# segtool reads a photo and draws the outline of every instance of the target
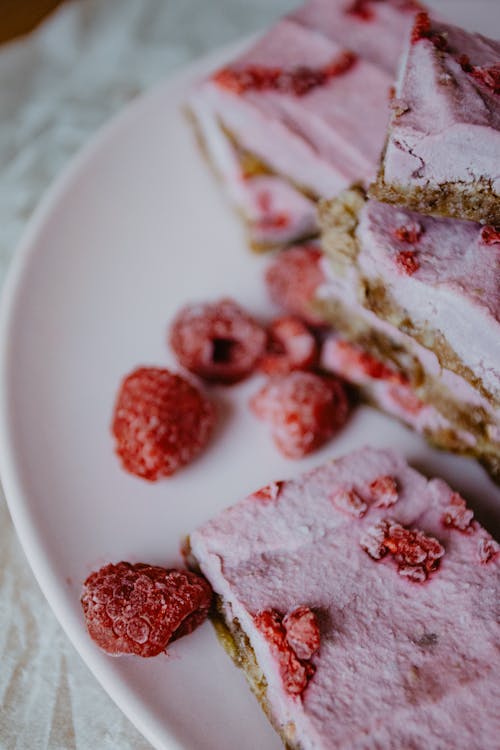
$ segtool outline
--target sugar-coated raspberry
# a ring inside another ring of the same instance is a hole
[[[500,230],[492,226],[488,225],[483,227],[481,233],[481,239],[483,243],[487,245],[491,245],[500,243]]]
[[[342,512],[355,518],[362,518],[366,513],[367,509],[367,505],[353,488],[340,488],[331,495],[331,501],[336,508]]]
[[[267,269],[265,279],[269,295],[272,301],[288,313],[298,316],[311,325],[321,325],[325,321],[313,310],[313,303],[317,289],[326,280],[321,265],[322,254],[318,246],[310,244],[293,247],[280,252]]]
[[[442,517],[442,522],[445,526],[452,527],[460,531],[469,532],[473,530],[472,526],[474,515],[473,511],[468,508],[464,499],[457,493],[452,493],[448,504],[444,510]]]
[[[268,328],[268,340],[267,351],[260,361],[259,366],[262,371],[269,375],[283,375],[296,370],[306,370],[311,368],[317,360],[318,350],[315,338],[303,322],[298,318],[289,316],[277,319]]]
[[[474,78],[487,88],[494,94],[500,94],[500,62],[491,66],[474,66],[471,73]]]
[[[264,502],[264,503],[273,501],[277,499],[280,493],[283,483],[282,481],[275,481],[261,488],[253,493],[252,497],[257,500]]]
[[[219,86],[237,94],[241,94],[249,90],[264,91],[275,91],[281,93],[292,94],[300,97],[306,95],[316,88],[326,85],[334,78],[347,72],[356,61],[357,57],[353,52],[346,50],[340,52],[338,56],[329,63],[321,67],[313,68],[306,66],[299,66],[288,71],[275,67],[270,67],[255,65],[249,65],[243,68],[235,68],[225,67],[215,73],[213,77],[214,82]]]
[[[112,427],[116,451],[125,470],[152,482],[170,475],[193,459],[207,444],[215,422],[215,411],[213,405],[201,391],[184,378],[165,369],[143,367],[134,371],[122,382],[115,405]]]
[[[314,667],[309,661],[300,659],[287,639],[287,633],[283,623],[283,617],[275,610],[266,610],[257,614],[254,618],[255,626],[262,634],[268,643],[272,654],[277,660],[284,688],[289,695],[299,696],[303,693],[315,671]]]
[[[312,610],[305,606],[299,606],[287,614],[283,620],[283,625],[286,631],[286,639],[299,659],[306,660],[310,659],[319,649],[320,645],[320,632],[318,622],[316,616]]]
[[[422,235],[423,231],[422,225],[417,222],[408,222],[407,224],[396,227],[393,232],[394,237],[401,242],[409,244],[416,244]]]
[[[500,545],[489,535],[482,535],[478,541],[478,555],[480,563],[486,564],[495,558],[500,553]]]
[[[110,564],[91,574],[84,583],[81,601],[89,634],[96,644],[107,653],[112,655],[133,654],[145,657],[152,657],[164,651],[170,642],[191,632],[206,619],[212,601],[212,590],[207,580],[187,570],[172,570],[150,565],[121,562],[116,564]]]
[[[394,477],[387,475],[377,477],[370,485],[369,490],[370,495],[373,499],[373,507],[382,508],[392,507],[398,500],[399,495],[397,483]]]
[[[395,259],[396,265],[400,271],[409,276],[413,275],[420,267],[420,263],[415,252],[410,250],[401,251],[396,254]]]
[[[322,377],[313,373],[293,372],[288,375],[273,378],[251,399],[251,408],[258,417],[270,423],[274,442],[283,455],[289,458],[300,458],[320,447],[342,427],[347,419],[349,407],[347,397],[342,383],[334,377]]]
[[[368,529],[360,541],[361,546],[374,560],[379,560],[388,553],[392,556],[398,567],[398,573],[402,576],[417,582],[425,581],[432,572],[436,570],[445,551],[441,544],[434,538],[419,530],[408,529],[393,520],[385,519]]]
[[[205,380],[228,384],[238,382],[252,373],[265,350],[266,342],[266,334],[262,327],[231,299],[223,299],[215,303],[195,304],[184,307],[177,315],[172,324],[170,332],[170,344],[181,365]]]

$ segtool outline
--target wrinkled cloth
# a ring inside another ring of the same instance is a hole
[[[295,4],[293,0],[81,0],[63,6],[28,38],[0,47],[0,283],[3,283],[8,265],[21,234],[43,192],[72,156],[105,121],[134,97],[192,59],[215,47],[263,27]],[[18,542],[3,497],[0,492],[0,750],[145,750],[150,747],[104,692],[66,638],[39,589]]]

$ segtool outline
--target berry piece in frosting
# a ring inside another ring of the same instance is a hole
[[[500,244],[500,230],[492,226],[484,226],[481,232],[481,241],[487,245]]]
[[[447,50],[448,44],[446,37],[438,32],[432,31],[429,15],[425,12],[421,12],[416,15],[411,37],[412,45],[423,39],[427,39],[431,41],[437,49],[443,50]]]
[[[423,582],[438,567],[440,559],[444,554],[444,548],[436,539],[419,530],[411,530],[392,520],[384,519],[374,526],[368,529],[360,542],[362,548],[375,560],[379,560],[389,553],[397,564],[399,574],[416,582]]]
[[[294,372],[287,375],[273,378],[252,398],[250,405],[257,417],[270,423],[274,442],[284,456],[290,458],[301,458],[318,448],[334,435],[344,424],[347,418],[349,409],[347,397],[342,382],[332,377],[322,377],[312,373]]]
[[[500,94],[500,63],[492,66],[474,66],[471,73],[474,78],[495,94]]]
[[[131,473],[150,481],[169,476],[189,462],[206,446],[214,425],[215,413],[213,405],[201,391],[184,378],[165,369],[143,367],[134,371],[123,380],[116,402],[111,430],[115,439],[115,448],[124,468]]]
[[[416,244],[419,240],[423,232],[422,226],[416,222],[410,222],[410,223],[396,227],[393,233],[395,238],[402,242],[410,244]]]
[[[342,488],[338,490],[331,496],[331,500],[334,506],[339,510],[354,518],[362,518],[365,514],[367,510],[367,505],[353,488]]]
[[[262,371],[269,375],[282,375],[297,370],[306,370],[311,368],[315,363],[318,353],[315,338],[300,319],[290,316],[275,320],[268,328],[268,341],[267,352],[262,358],[259,366]]]
[[[249,90],[262,91],[274,91],[286,94],[292,94],[299,97],[303,96],[315,89],[326,85],[334,78],[347,72],[353,65],[357,58],[355,54],[348,50],[344,50],[328,64],[317,68],[305,66],[300,66],[287,71],[277,67],[269,67],[257,65],[252,65],[237,69],[228,67],[221,69],[214,74],[213,79],[218,85],[236,94],[242,94]]]
[[[311,633],[311,624],[302,623],[308,636],[304,642],[300,631],[300,623],[290,621],[292,636],[291,643],[288,637],[287,630],[280,614],[275,610],[266,610],[257,614],[254,618],[255,626],[262,634],[268,643],[272,654],[277,661],[284,688],[288,694],[298,696],[303,693],[315,671],[314,666],[306,659],[300,659],[292,646],[295,630],[295,642],[299,644],[300,652],[310,651],[312,642]]]
[[[212,589],[206,580],[193,572],[182,570],[171,570],[156,566],[122,562],[115,564],[110,564],[91,574],[84,583],[81,601],[89,634],[96,644],[107,653],[112,655],[133,654],[143,657],[151,657],[165,651],[168,644],[174,640],[191,632],[206,619],[212,600]]]
[[[474,530],[472,525],[474,516],[473,511],[468,508],[464,499],[457,493],[452,493],[449,503],[445,509],[442,517],[442,521],[445,526],[452,527],[460,531],[467,532]]]
[[[177,315],[172,324],[170,332],[170,344],[181,365],[207,381],[230,384],[240,381],[252,373],[265,350],[266,334],[262,327],[231,299],[223,299],[214,303],[195,304],[184,307]]]
[[[311,658],[319,649],[320,645],[320,631],[316,616],[312,610],[305,606],[299,606],[290,612],[284,617],[283,622],[286,632],[286,639],[296,654],[300,659],[307,660]]]
[[[413,251],[408,250],[406,251],[400,251],[395,257],[396,266],[406,275],[411,276],[420,268],[420,264],[418,259],[416,255]]]
[[[479,538],[478,545],[478,551],[479,561],[484,564],[486,564],[495,558],[500,551],[500,545],[490,536],[483,535]]]
[[[370,484],[369,489],[370,496],[373,500],[373,507],[382,508],[392,507],[398,500],[399,495],[397,483],[394,477],[387,475],[378,477]]]
[[[298,316],[311,325],[320,325],[325,322],[313,311],[313,302],[318,287],[326,280],[321,265],[322,253],[318,246],[310,244],[292,247],[279,253],[275,260],[271,263],[266,272],[265,279],[269,295],[272,301],[289,313]]]
[[[264,502],[270,502],[275,501],[278,497],[280,493],[283,482],[279,481],[275,481],[261,488],[253,493],[253,497],[257,500]]]

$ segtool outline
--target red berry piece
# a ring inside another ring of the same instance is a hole
[[[417,222],[409,222],[405,225],[403,225],[394,229],[393,234],[396,239],[401,242],[411,244],[416,244],[419,240],[423,233],[423,227]]]
[[[409,250],[405,251],[400,251],[395,257],[396,267],[406,275],[410,276],[414,274],[420,267],[420,263],[414,251]]]
[[[431,29],[430,19],[428,13],[424,12],[420,12],[416,15],[411,35],[411,43],[413,44],[424,38],[429,38],[430,33]]]
[[[473,77],[494,94],[500,94],[500,63],[490,66],[474,66],[471,73]]]
[[[470,73],[473,71],[473,67],[471,64],[469,56],[465,54],[461,54],[457,59],[458,64],[459,64],[464,72]]]
[[[292,317],[284,317],[274,321],[268,328],[268,341],[267,352],[261,360],[260,369],[268,375],[282,375],[297,370],[308,370],[316,363],[318,351],[315,338],[300,319]]]
[[[110,564],[91,574],[84,583],[81,601],[89,634],[96,644],[107,653],[112,655],[133,654],[144,657],[151,657],[165,651],[170,642],[191,632],[206,619],[212,601],[212,589],[204,578],[189,571],[181,570],[170,570],[155,566],[121,562],[117,564]]]
[[[479,560],[482,564],[486,564],[495,559],[500,551],[500,546],[490,535],[484,535],[479,538],[478,545],[478,554]]]
[[[336,356],[341,358],[342,366],[343,371],[349,376],[350,373],[353,378],[359,377],[360,374],[375,380],[383,380],[400,385],[405,385],[407,380],[401,373],[388,366],[380,360],[364,350],[343,339],[335,339],[334,344],[331,340],[328,345],[331,347],[335,346],[336,352]]]
[[[265,503],[275,501],[278,497],[282,488],[283,482],[277,481],[265,486],[253,493],[253,498],[260,501]]]
[[[322,377],[312,373],[294,372],[288,375],[271,379],[251,400],[251,408],[259,418],[270,423],[274,442],[283,455],[289,458],[301,458],[318,448],[334,435],[344,424],[348,415],[348,402],[344,388],[340,381],[332,377]]]
[[[500,243],[500,230],[492,226],[489,225],[482,228],[481,235],[481,239],[483,243],[487,245],[491,245]]]
[[[321,265],[322,254],[317,245],[303,245],[293,247],[279,253],[267,269],[265,280],[271,300],[290,314],[298,316],[311,325],[321,325],[325,321],[312,309],[317,289],[326,280]]]
[[[396,406],[408,415],[413,416],[417,414],[424,408],[424,404],[412,390],[410,387],[403,384],[390,386],[387,394],[390,399],[394,402]]]
[[[131,473],[150,481],[169,476],[193,459],[207,444],[215,422],[215,409],[203,393],[184,378],[165,369],[144,367],[133,371],[122,383],[115,405],[112,430],[115,440],[115,448],[124,468]]]
[[[364,516],[367,510],[367,505],[353,488],[341,488],[334,493],[331,497],[331,501],[336,508],[351,517],[360,519]]]
[[[473,511],[468,508],[464,499],[457,493],[452,493],[449,503],[445,509],[442,518],[442,522],[445,526],[454,528],[463,532],[470,532],[474,530],[472,525],[474,516]]]
[[[373,499],[373,507],[382,508],[392,507],[398,500],[399,495],[396,481],[394,477],[388,475],[384,475],[376,478],[370,485],[369,488],[370,495]]]
[[[299,659],[304,660],[308,660],[319,650],[320,644],[320,632],[316,616],[312,610],[305,606],[299,606],[287,614],[283,620],[283,625],[286,631],[286,639]]]
[[[354,0],[348,8],[344,11],[348,14],[355,16],[363,21],[369,21],[373,19],[373,10],[371,6],[370,0]]]
[[[287,639],[287,633],[280,614],[274,610],[267,610],[257,614],[254,618],[255,626],[262,634],[268,643],[272,654],[277,661],[284,688],[289,695],[299,696],[303,693],[315,671],[314,667],[309,661],[300,659]]]
[[[361,546],[373,559],[378,560],[389,553],[395,561],[400,575],[416,582],[425,581],[431,573],[437,569],[439,562],[445,551],[441,544],[434,538],[419,530],[408,529],[394,521],[385,519],[369,529],[360,541]]]
[[[172,324],[170,332],[170,344],[181,365],[207,381],[229,384],[240,381],[252,373],[265,350],[266,342],[266,334],[262,327],[233,301],[229,299],[224,299],[214,303],[188,305],[178,313]]]

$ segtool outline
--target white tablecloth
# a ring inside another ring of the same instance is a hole
[[[72,155],[103,122],[135,96],[193,58],[217,46],[262,27],[295,4],[292,0],[81,0],[62,7],[35,34],[0,49],[0,282],[4,277],[16,244],[40,196]],[[145,750],[150,747],[104,693],[64,635],[41,594],[18,543],[3,497],[0,500],[0,750]]]

